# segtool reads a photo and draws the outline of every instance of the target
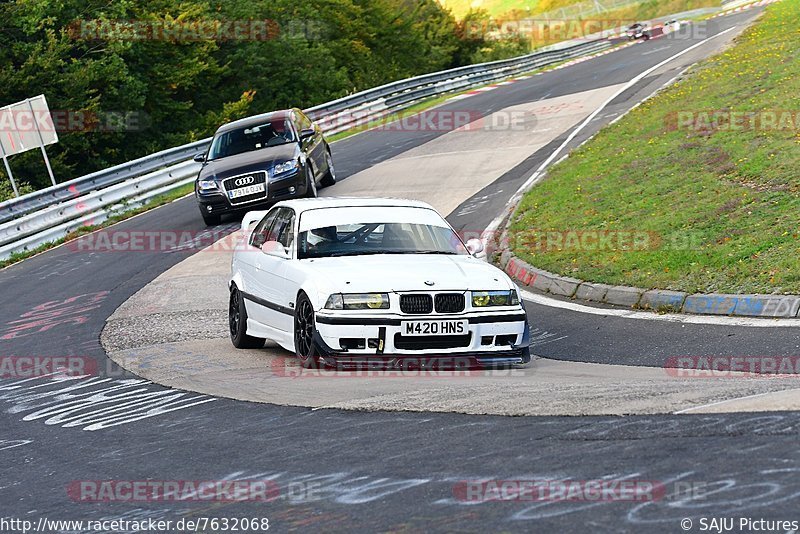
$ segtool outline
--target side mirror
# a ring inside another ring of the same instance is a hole
[[[251,211],[246,213],[243,217],[241,225],[241,231],[246,234],[248,234],[252,228],[253,224],[261,221],[268,212],[268,210],[262,210],[260,211]]]
[[[290,257],[285,248],[282,244],[276,241],[266,241],[261,247],[262,252],[268,255],[278,257],[284,259],[289,259]]]
[[[203,153],[199,153],[194,155],[193,160],[196,162],[202,163],[205,162],[205,154]]]
[[[312,128],[308,128],[300,131],[299,135],[301,140],[304,140],[314,136],[317,132]]]
[[[484,251],[484,246],[482,240],[475,238],[470,238],[466,243],[466,247],[468,251],[471,255],[475,256],[479,254]]]
[[[243,217],[241,227],[240,242],[245,243],[249,243],[254,226],[264,218],[264,217],[269,211],[266,210],[262,211],[251,211],[246,213]]]

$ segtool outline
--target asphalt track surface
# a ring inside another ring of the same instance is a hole
[[[796,445],[800,427],[800,413],[599,417],[501,417],[473,415],[361,412],[292,408],[186,396],[187,407],[92,431],[57,419],[73,397],[47,395],[64,385],[7,378],[0,380],[0,518],[39,519],[172,519],[208,517],[270,517],[272,531],[459,531],[582,532],[589,528],[620,532],[681,532],[680,520],[693,518],[696,532],[702,517],[798,520],[800,458]],[[20,356],[84,356],[96,361],[104,380],[117,384],[132,377],[108,361],[97,339],[107,317],[136,291],[194,251],[111,253],[80,253],[66,245],[1,271],[0,355]],[[684,355],[796,355],[800,341],[797,329],[689,325],[605,317],[528,304],[529,319],[535,327],[567,337],[536,348],[545,358],[661,367],[666,357]],[[622,83],[696,41],[662,38],[447,105],[444,109],[480,110],[485,114],[510,105]],[[90,480],[216,480],[271,479],[282,488],[281,498],[270,502],[215,503],[198,501],[79,502],[66,491],[72,482]],[[453,488],[463,480],[528,480],[541,478],[579,480],[657,480],[668,489],[664,499],[644,502],[556,502],[546,501],[464,502]],[[440,136],[439,132],[366,132],[333,145],[340,179]],[[481,192],[461,208],[478,203],[481,209],[457,209],[448,218],[457,228],[484,228],[553,147],[544,147],[487,189],[505,191],[484,202]],[[118,231],[204,231],[191,197],[120,223]],[[576,143],[681,71],[678,66],[647,79],[613,103]],[[708,35],[748,20],[756,10],[709,21]],[[289,487],[305,488],[307,495],[293,499],[287,492]],[[164,393],[159,385],[142,384],[149,392]],[[698,59],[709,51],[698,50],[682,59]],[[519,401],[547,403],[546,397]]]

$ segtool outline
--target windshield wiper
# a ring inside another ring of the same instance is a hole
[[[407,254],[432,255],[436,254],[443,255],[457,255],[457,253],[451,251],[429,250],[422,250],[418,251],[414,250],[415,251],[401,251],[391,252],[391,254]]]
[[[366,255],[387,254],[391,252],[381,250],[376,251],[352,251],[334,252],[323,256],[318,257],[332,257],[355,256]]]

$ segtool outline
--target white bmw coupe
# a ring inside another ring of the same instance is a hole
[[[233,255],[230,284],[229,321],[231,339],[236,348],[259,348],[267,338],[294,352],[306,368],[321,364],[340,367],[381,364],[399,368],[411,361],[421,365],[472,365],[487,366],[529,363],[529,326],[515,285],[504,272],[474,256],[483,250],[480,239],[465,243],[439,213],[426,203],[396,199],[328,198],[291,200],[278,203],[268,211],[249,212],[242,221],[243,239]]]

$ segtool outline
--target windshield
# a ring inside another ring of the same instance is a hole
[[[208,158],[212,160],[261,149],[267,147],[289,143],[295,141],[294,133],[288,120],[281,119],[273,121],[267,121],[262,124],[255,125],[245,128],[230,130],[217,135],[214,139]]]
[[[423,224],[399,223],[361,223],[322,227],[299,233],[298,259],[379,254],[425,254],[468,255],[467,251],[459,237],[448,227]]]

